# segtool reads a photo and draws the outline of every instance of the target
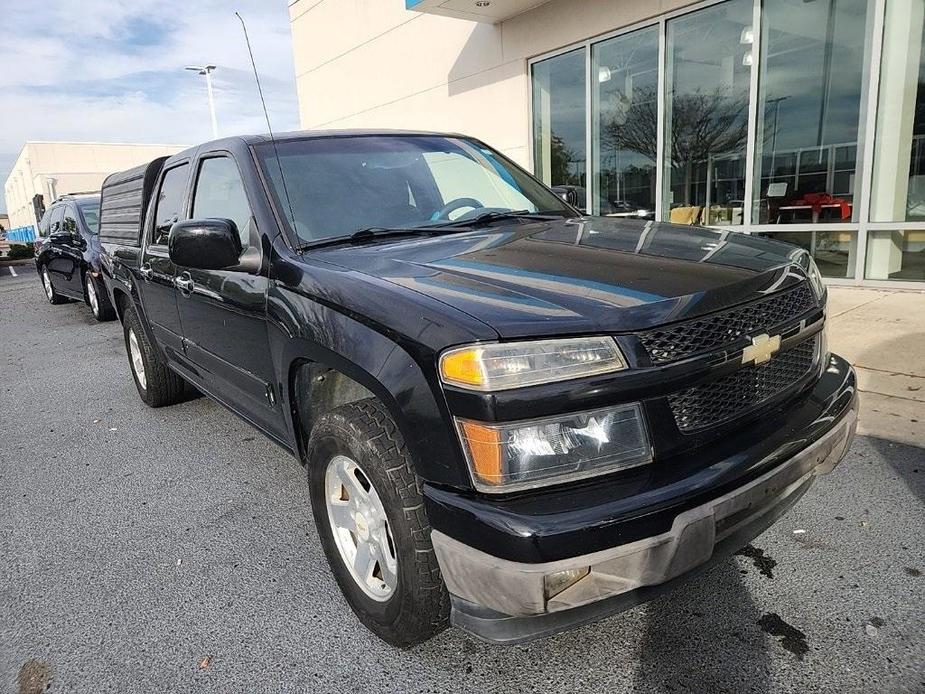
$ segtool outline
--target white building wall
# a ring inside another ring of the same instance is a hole
[[[365,127],[455,131],[479,137],[525,166],[529,163],[530,122],[527,59],[689,4],[690,0],[556,0],[494,25],[405,10],[404,0],[296,0],[289,5],[301,124],[305,129]]]
[[[175,154],[186,147],[181,145],[92,143],[42,142],[26,142],[4,185],[7,208],[12,228],[33,225],[35,221],[32,203],[33,196],[42,193],[46,207],[58,196],[67,193],[99,190],[103,181],[109,174],[135,166],[160,156]]]

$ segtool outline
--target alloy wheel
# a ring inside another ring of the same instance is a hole
[[[86,282],[87,286],[87,294],[89,303],[94,316],[99,316],[99,303],[98,298],[93,281],[88,274]]]
[[[49,301],[53,300],[54,296],[54,291],[49,274],[47,269],[43,269],[42,279],[45,292],[47,297]]]
[[[142,388],[146,390],[146,379],[144,363],[141,351],[137,337],[133,329],[129,329],[129,348],[132,367],[138,381]]]
[[[329,462],[325,475],[325,495],[328,517],[334,539],[342,560],[357,585],[372,599],[383,602],[393,596],[398,584],[398,572],[396,550],[389,523],[381,500],[370,479],[355,461],[346,456],[337,455]]]

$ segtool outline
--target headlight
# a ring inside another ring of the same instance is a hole
[[[475,487],[483,492],[505,492],[562,482],[611,472],[651,462],[651,452],[639,405],[632,403],[598,410],[540,419],[500,424],[457,419],[456,423]]]
[[[441,355],[439,366],[440,374],[444,383],[473,390],[496,391],[577,378],[626,369],[626,364],[614,340],[609,337],[589,337],[585,338],[543,340],[517,343],[497,343],[477,345],[449,350]]]

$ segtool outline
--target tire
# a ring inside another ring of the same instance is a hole
[[[380,638],[393,646],[408,647],[427,640],[447,627],[449,614],[449,598],[430,538],[430,526],[424,512],[421,491],[410,454],[397,427],[383,404],[374,398],[338,407],[322,415],[311,431],[307,456],[312,510],[324,550],[333,573],[345,598],[362,623]],[[363,502],[362,490],[352,496],[336,470],[344,470],[344,459],[356,464],[359,475],[354,470],[352,479],[363,486],[364,478],[369,484],[367,506],[374,506],[373,497],[377,497],[384,512],[385,527],[378,525],[374,512],[372,522],[354,520],[353,531],[335,533],[332,524],[335,507]],[[367,535],[372,542],[375,534],[381,541],[373,556],[376,561],[368,584],[364,587],[349,564],[342,546],[358,545]],[[390,575],[395,578],[392,587],[387,586]]]
[[[134,309],[128,306],[125,311],[123,321],[123,329],[130,370],[140,397],[147,405],[155,408],[175,404],[183,399],[185,390],[185,382],[180,376],[171,370],[158,352],[151,345]]]
[[[68,299],[57,293],[53,286],[50,273],[48,271],[47,266],[41,266],[41,278],[46,297],[50,304],[59,305],[68,302]]]
[[[109,300],[105,290],[101,291],[99,285],[88,271],[84,276],[84,291],[88,304],[95,319],[99,322],[107,322],[116,319],[116,313]]]

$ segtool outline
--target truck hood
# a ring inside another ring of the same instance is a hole
[[[710,312],[754,299],[805,279],[797,260],[804,251],[789,244],[739,233],[645,221],[586,217],[505,225],[432,237],[386,238],[364,245],[334,247],[313,252],[314,258],[386,280],[462,310],[493,328],[501,338],[607,332],[634,331]]]

